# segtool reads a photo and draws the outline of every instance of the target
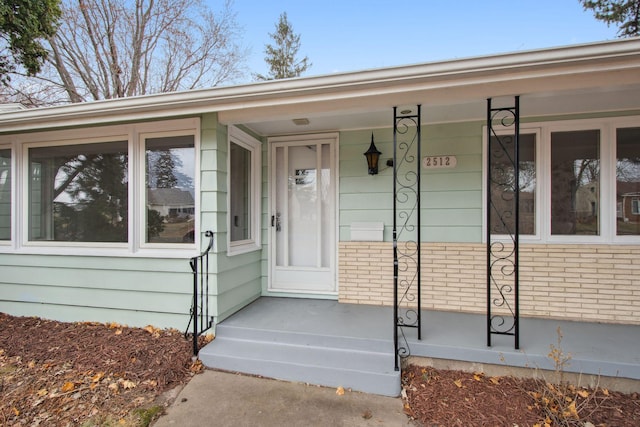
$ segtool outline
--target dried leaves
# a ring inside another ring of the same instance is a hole
[[[640,396],[636,393],[629,395],[611,392],[605,389],[596,390],[567,386],[562,405],[555,406],[554,410],[558,417],[547,416],[541,408],[545,398],[551,403],[550,391],[543,392],[538,381],[531,379],[519,379],[511,377],[492,377],[481,374],[410,366],[403,371],[403,389],[404,409],[407,415],[419,421],[421,425],[456,426],[478,425],[515,426],[539,426],[537,427],[585,425],[588,420],[594,425],[627,427],[640,425]],[[556,392],[563,390],[560,386],[551,385]]]
[[[130,328],[116,323],[100,324],[90,322],[78,323],[53,322],[35,318],[16,318],[0,313],[0,425],[80,425],[90,420],[123,419],[135,408],[149,404],[162,392],[186,380],[201,369],[194,369],[191,359],[191,346],[178,331],[163,330],[150,326],[143,328]]]
[[[592,389],[580,388],[570,384],[554,384],[537,379],[534,383],[536,386],[535,390],[528,392],[535,402],[528,408],[532,410],[535,409],[543,415],[538,423],[534,424],[534,427],[545,427],[554,425],[571,426],[578,426],[582,427],[594,410],[602,406],[609,398],[609,391],[606,389]]]

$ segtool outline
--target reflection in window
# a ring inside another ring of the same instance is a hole
[[[600,157],[599,153],[600,135],[599,130],[587,130],[585,131],[553,132],[551,136],[551,231],[552,235],[599,235],[600,183]]]
[[[230,241],[233,242],[247,240],[251,238],[250,219],[251,175],[251,151],[242,147],[234,142],[230,142],[230,214],[231,218],[230,231]]]
[[[11,149],[0,149],[0,240],[11,240],[11,155]]]
[[[195,214],[195,195],[194,184],[195,152],[193,135],[149,138],[145,140],[145,165],[146,177],[145,181],[146,195],[146,243],[193,243],[195,236],[194,222]]]
[[[622,128],[617,130],[616,137],[616,150],[617,154],[616,171],[616,194],[617,208],[616,235],[640,235],[640,128]]]
[[[128,141],[29,148],[29,240],[65,241],[70,242],[126,242],[128,227]]]
[[[499,137],[491,137],[491,198],[493,210],[491,214],[491,232],[497,234],[513,234],[515,230],[515,216],[513,212],[515,208],[514,195],[515,180],[513,164],[515,139],[513,135],[503,135]],[[521,134],[519,140],[519,184],[520,188],[519,201],[519,233],[523,235],[535,235],[536,179],[536,134]]]

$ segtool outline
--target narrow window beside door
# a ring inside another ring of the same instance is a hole
[[[228,254],[232,255],[260,249],[260,232],[261,196],[260,192],[261,184],[261,145],[259,141],[236,128],[231,126],[229,133],[228,150],[228,212],[227,231]]]
[[[251,205],[250,200],[251,187],[250,183],[251,173],[251,153],[252,152],[231,141],[229,157],[230,155],[230,214],[232,219],[229,232],[231,242],[236,242],[250,239],[251,233],[251,227],[249,221],[249,214]]]

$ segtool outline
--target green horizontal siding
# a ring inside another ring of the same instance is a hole
[[[79,256],[45,255],[0,254],[0,268],[7,266],[40,267],[97,270],[149,271],[158,272],[189,272],[188,257],[182,258],[161,258],[120,256],[116,257],[112,256]]]
[[[189,292],[189,288],[191,273],[186,257],[182,262],[181,268],[177,271],[163,271],[153,270],[143,271],[137,270],[84,268],[80,264],[73,268],[45,267],[38,265],[26,266],[2,266],[2,281],[6,283],[16,283],[41,286],[82,287],[89,289],[107,289],[127,291],[162,292],[166,293]],[[25,276],[25,268],[29,268],[29,274]],[[143,267],[142,261],[140,267]]]
[[[0,300],[0,311],[16,315],[34,316],[68,322],[96,321],[101,322],[107,322],[111,321],[130,326],[140,326],[153,325],[160,328],[176,328],[181,331],[185,330],[188,323],[188,315],[159,312],[132,311],[114,310],[102,307],[90,307],[47,304],[24,302],[8,302]]]
[[[138,311],[183,314],[189,313],[191,298],[190,292],[191,288],[190,283],[176,284],[176,292],[161,292],[153,290],[128,289],[130,290],[102,288],[91,283],[91,279],[87,277],[86,282],[91,286],[67,286],[46,284],[42,285],[35,285],[3,283],[3,293],[2,300],[7,301],[18,301],[65,306],[98,307],[121,311]],[[123,274],[123,278],[127,279],[127,275]],[[119,275],[111,275],[115,278]]]
[[[422,156],[456,155],[457,167],[450,169],[421,169],[422,240],[432,242],[476,242],[481,240],[482,212],[482,122],[423,125],[422,132]],[[393,208],[393,169],[385,166],[386,160],[393,157],[393,129],[374,130],[375,144],[382,153],[378,175],[371,176],[367,174],[364,152],[368,146],[371,136],[371,131],[342,132],[340,136],[340,181],[339,208],[340,240],[350,240],[350,225],[355,222],[384,222],[384,241],[392,240]]]
[[[84,321],[112,321],[138,326],[153,324],[162,327],[186,327],[191,302],[192,286],[192,276],[187,256],[183,259],[155,259],[149,258],[24,255],[0,254],[0,268],[2,272],[0,279],[0,310],[11,314],[28,316],[37,315],[63,320]]]
[[[0,310],[15,315],[35,315],[62,320],[77,321],[111,321],[137,326],[152,324],[163,327],[187,328],[191,306],[193,289],[193,278],[189,262],[191,254],[187,252],[184,257],[162,258],[131,256],[74,256],[54,255],[0,254]],[[206,229],[216,232],[219,227],[219,189],[225,185],[226,174],[218,166],[222,161],[217,152],[220,138],[216,114],[207,114],[201,118],[200,186],[201,190],[201,237]],[[217,287],[216,259],[213,255],[210,259],[210,315],[217,315],[217,299],[213,292]],[[203,249],[208,242],[202,238]]]
[[[481,191],[482,183],[482,172],[463,172],[453,171],[455,172],[441,173],[437,174],[433,173],[424,173],[423,176],[422,188],[423,192],[436,191]]]
[[[213,164],[207,164],[207,168],[216,170],[209,175],[213,182],[209,184],[216,191],[208,194],[203,206],[211,213],[215,212],[215,216],[211,214],[211,220],[215,225],[217,243],[214,261],[216,276],[216,286],[213,292],[216,296],[216,319],[220,321],[257,298],[261,295],[262,285],[262,251],[255,251],[243,254],[228,256],[227,251],[227,213],[227,176],[228,172],[227,166],[228,135],[226,126],[217,126],[215,134],[216,141],[215,154],[211,153],[208,158]],[[263,169],[267,162],[263,161]],[[203,191],[203,199],[205,195]]]

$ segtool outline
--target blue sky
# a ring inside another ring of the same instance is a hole
[[[244,30],[243,44],[251,50],[246,63],[251,71],[266,74],[268,70],[264,60],[264,45],[272,42],[269,33],[273,32],[280,13],[286,12],[295,32],[301,35],[301,56],[307,55],[313,64],[305,75],[317,75],[484,55],[614,39],[617,29],[596,20],[591,11],[584,11],[578,0],[538,0],[534,1],[514,0],[408,0],[404,1],[374,0],[235,0],[233,8],[237,14],[237,20]]]

